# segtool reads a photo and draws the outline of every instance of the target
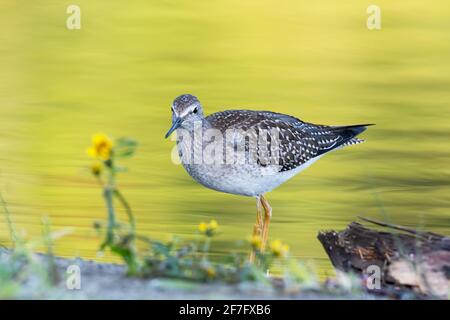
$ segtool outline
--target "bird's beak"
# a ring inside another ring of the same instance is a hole
[[[168,138],[173,132],[174,131],[181,125],[182,121],[182,119],[180,118],[176,118],[173,122],[171,127],[168,131],[165,136],[165,138]]]

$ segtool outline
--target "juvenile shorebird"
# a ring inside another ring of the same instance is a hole
[[[184,168],[197,182],[209,188],[219,191],[239,195],[256,197],[257,217],[252,233],[261,238],[263,251],[268,238],[268,231],[272,210],[264,194],[270,191],[308,167],[326,153],[346,146],[364,142],[355,137],[364,131],[369,124],[344,126],[327,126],[308,123],[288,115],[267,111],[237,110],[229,110],[215,113],[205,117],[199,100],[194,95],[184,94],[175,99],[172,106],[172,126],[164,137],[169,137],[173,131],[177,130],[177,148]],[[265,214],[263,219],[262,208]]]

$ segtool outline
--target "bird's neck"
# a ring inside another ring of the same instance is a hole
[[[212,127],[211,126],[211,125],[207,119],[203,117],[198,117],[184,121],[180,128],[181,129],[185,130],[191,133],[191,134],[198,130],[204,130]]]
[[[179,155],[181,162],[185,168],[189,168],[189,165],[193,164],[198,162],[198,159],[202,160],[203,140],[203,134],[206,129],[211,126],[208,120],[201,118],[194,121],[190,121],[190,120],[183,122],[182,126],[176,130],[177,140],[177,147]]]

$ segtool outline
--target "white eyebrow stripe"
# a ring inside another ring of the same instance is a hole
[[[190,104],[189,108],[186,108],[182,114],[178,115],[179,117],[183,117],[187,115],[193,111],[197,106],[198,108],[198,104],[196,103],[191,105]]]
[[[181,114],[178,116],[182,117],[186,116],[189,112],[190,108],[187,109],[183,111],[186,111]]]
[[[175,109],[173,104],[172,103],[171,110],[176,116],[177,114],[177,113]]]

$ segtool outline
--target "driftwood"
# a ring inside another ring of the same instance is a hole
[[[374,224],[380,227],[388,228],[390,232],[370,229],[357,222],[350,223],[346,229],[340,232],[332,231],[319,232],[318,237],[330,259],[334,267],[338,270],[346,272],[352,272],[363,276],[367,279],[374,267],[370,266],[378,266],[380,271],[381,290],[385,292],[387,287],[390,292],[405,292],[408,288],[421,295],[448,298],[450,291],[450,238],[436,233],[417,231],[409,228],[360,217],[364,221]]]

